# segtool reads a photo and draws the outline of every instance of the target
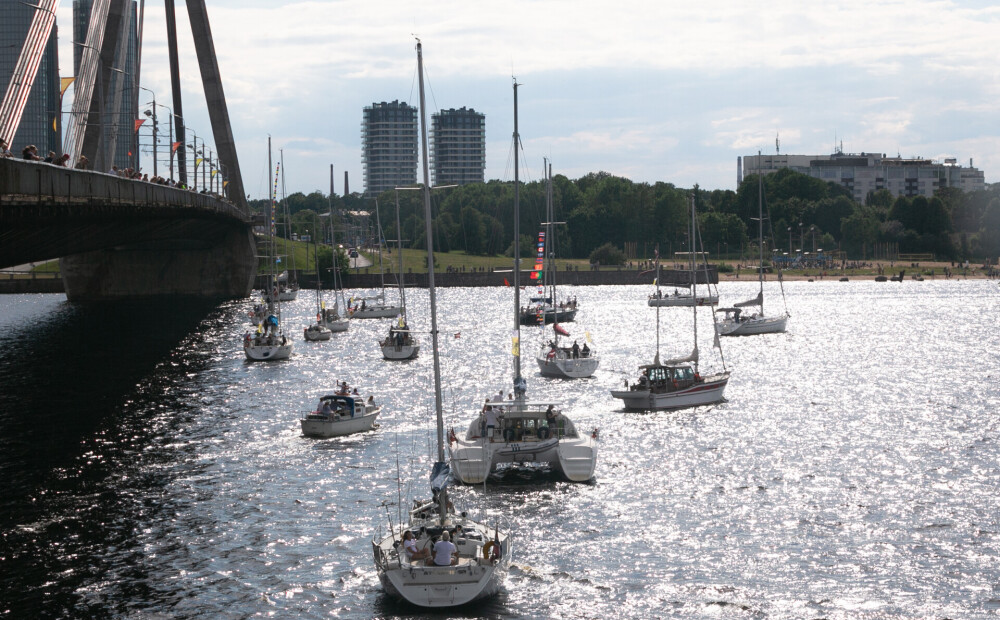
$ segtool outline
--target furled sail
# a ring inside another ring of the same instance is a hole
[[[758,295],[754,298],[743,302],[739,302],[734,304],[735,307],[744,307],[757,305],[758,306],[762,305],[763,301],[763,297],[762,293],[758,293]]]

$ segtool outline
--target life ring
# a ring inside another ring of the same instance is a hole
[[[494,548],[499,549],[499,545],[491,540],[483,546],[483,558],[487,560],[491,558],[491,554]],[[499,550],[497,554],[499,556]]]

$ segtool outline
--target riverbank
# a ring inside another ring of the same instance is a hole
[[[948,263],[936,263],[932,265],[883,267],[881,275],[877,266],[838,270],[787,270],[781,274],[782,281],[822,281],[826,280],[871,281],[882,275],[888,278],[903,273],[903,281],[915,281],[953,279],[997,279],[996,268],[991,274],[980,267],[953,267]],[[603,268],[599,270],[570,270],[557,272],[559,286],[646,285],[653,286],[655,273],[651,270]],[[0,294],[58,293],[64,292],[62,280],[58,272],[35,272],[0,272]],[[454,272],[435,273],[435,285],[442,287],[488,287],[509,286],[513,278],[510,271]],[[370,268],[361,272],[351,273],[342,278],[346,289],[369,289],[382,287],[383,277]],[[710,273],[710,281],[720,283],[756,281],[756,274],[754,270],[741,269],[730,273]],[[661,286],[668,287],[683,284],[689,275],[684,270],[661,269]],[[408,287],[427,288],[427,273],[406,273],[403,282]],[[316,273],[298,273],[301,288],[316,289]],[[523,271],[521,281],[523,286],[533,286],[534,282],[529,279],[530,272]],[[396,286],[395,274],[386,274],[384,281],[386,286]],[[765,280],[773,282],[778,278],[775,273],[766,273]],[[258,277],[257,289],[265,285],[264,277]],[[324,278],[324,288],[329,289],[331,285]],[[700,277],[698,282],[704,282],[704,277]]]

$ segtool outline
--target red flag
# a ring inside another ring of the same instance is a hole
[[[509,282],[508,282],[507,278],[504,278],[504,285],[508,287],[510,286]]]
[[[135,122],[134,132],[137,132],[140,127],[145,121],[147,119],[136,119]]]
[[[172,153],[176,151],[177,149],[181,144],[181,142],[173,142],[171,151]]]
[[[460,338],[461,334],[461,332],[458,332],[454,334],[454,338]]]

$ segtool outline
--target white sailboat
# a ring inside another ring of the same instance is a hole
[[[330,228],[334,297],[334,308],[322,308],[322,324],[333,333],[339,333],[347,331],[349,326],[349,318],[340,314],[340,309],[347,306],[343,299],[343,287],[340,281],[339,257],[332,212],[334,188],[333,169],[333,163],[330,167],[330,192],[328,200],[328,221]]]
[[[659,306],[656,307],[656,353],[653,363],[640,366],[640,376],[632,386],[626,381],[625,390],[611,390],[612,397],[622,400],[626,410],[657,410],[676,409],[711,404],[721,401],[730,375],[723,358],[723,370],[704,377],[699,372],[698,323],[698,306],[693,304],[693,351],[688,355],[661,362],[659,354]],[[691,201],[691,247],[696,247],[697,234],[695,205],[693,195]],[[697,289],[696,252],[692,251],[690,265],[693,291]]]
[[[323,317],[325,306],[322,296],[322,281],[320,277],[318,251],[314,251],[315,257],[315,265],[317,277],[316,290],[316,322],[304,328],[304,339],[307,341],[329,341],[331,337],[332,332],[325,324]],[[317,248],[315,241],[313,242],[314,248]],[[313,229],[319,230],[318,226]]]
[[[572,379],[591,377],[599,366],[600,359],[596,349],[590,347],[586,340],[582,348],[575,340],[570,346],[560,345],[559,336],[569,336],[569,332],[557,322],[553,322],[553,338],[541,347],[535,357],[541,374],[548,377]],[[539,289],[544,295],[546,287],[543,283],[548,282],[548,295],[550,299],[556,299],[556,278],[557,270],[553,260],[555,241],[553,226],[564,223],[553,221],[554,211],[552,188],[551,162],[545,161],[546,184],[547,221],[543,223],[546,229],[541,235],[537,245],[540,247],[543,284]]]
[[[521,374],[520,353],[520,323],[519,319],[520,289],[519,201],[520,191],[518,160],[519,141],[517,114],[517,82],[514,86],[514,257],[514,315],[515,335],[513,343],[514,378],[512,400],[503,400],[495,405],[488,404],[476,415],[463,435],[458,436],[452,431],[449,438],[449,450],[454,474],[462,482],[468,484],[482,483],[490,472],[502,464],[510,465],[536,463],[547,465],[571,481],[587,481],[593,477],[597,458],[597,429],[590,433],[580,433],[572,421],[551,402],[529,402],[526,398],[527,382]]]
[[[290,357],[293,347],[292,341],[285,336],[281,329],[281,298],[273,294],[268,301],[268,315],[258,327],[255,335],[245,334],[243,344],[246,358],[251,361],[269,361],[286,359]],[[270,190],[271,225],[268,245],[269,277],[269,290],[274,291],[277,287],[275,272],[275,258],[276,254],[275,231],[273,226],[275,203],[275,190],[276,179]],[[271,168],[271,142],[269,136],[268,143],[269,171]]]
[[[396,324],[390,326],[388,336],[379,343],[384,359],[397,361],[413,359],[419,354],[419,342],[415,333],[411,330],[407,319],[405,297],[405,289],[403,279],[403,263],[400,228],[398,189],[395,193],[396,203],[396,214],[397,250],[399,265],[397,275],[399,287],[400,305],[400,315]]]
[[[425,226],[427,241],[428,267],[437,441],[437,460],[431,473],[432,502],[419,502],[408,512],[407,522],[376,529],[371,540],[374,563],[382,586],[392,596],[422,607],[438,608],[459,606],[497,594],[510,565],[513,543],[509,530],[496,521],[491,524],[471,519],[466,512],[456,512],[448,499],[449,467],[445,461],[442,395],[433,258],[432,217],[430,202],[426,128],[422,125]],[[425,115],[421,44],[418,39],[417,48],[420,83],[420,115]]]
[[[375,201],[376,209],[376,220],[379,249],[379,267],[381,282],[380,294],[370,297],[354,297],[355,302],[360,302],[348,308],[348,313],[351,319],[394,318],[400,314],[400,307],[387,302],[386,296],[383,263],[382,240],[383,234],[380,223],[379,207],[377,197]]]
[[[771,333],[780,333],[785,331],[789,316],[786,306],[784,314],[767,316],[764,311],[764,284],[763,203],[762,174],[758,173],[759,194],[758,198],[759,210],[759,244],[760,258],[758,267],[759,293],[755,298],[742,302],[735,303],[732,307],[719,309],[726,316],[716,324],[717,333],[722,336],[753,335]],[[748,315],[743,310],[748,307],[759,307],[758,311]],[[781,285],[782,299],[784,301],[783,283]],[[779,271],[778,278],[781,283],[781,275]]]

